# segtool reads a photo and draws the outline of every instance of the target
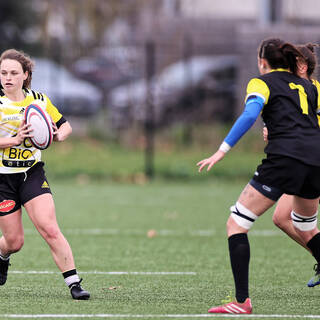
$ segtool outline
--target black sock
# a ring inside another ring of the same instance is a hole
[[[307,244],[307,246],[311,251],[313,255],[319,264],[320,262],[320,233],[319,231]]]
[[[248,282],[249,272],[250,248],[248,238],[246,233],[241,233],[232,235],[228,238],[230,258],[233,275],[234,277],[236,293],[236,298],[238,302],[243,303],[249,296],[249,286]]]

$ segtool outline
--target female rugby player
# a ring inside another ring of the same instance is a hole
[[[32,129],[23,121],[24,109],[31,104],[35,104],[46,110],[52,119],[54,128],[54,141],[63,141],[71,134],[72,129],[68,121],[63,117],[45,94],[34,91],[30,89],[32,77],[33,63],[29,57],[23,53],[14,49],[11,49],[3,52],[0,58],[0,77],[1,81],[0,100],[0,227],[2,234],[0,241],[0,285],[4,285],[7,279],[7,273],[11,254],[17,252],[22,248],[24,241],[24,235],[21,206],[23,206],[37,230],[48,244],[55,263],[62,273],[73,299],[89,299],[90,294],[80,286],[81,281],[77,273],[72,252],[69,244],[61,232],[57,222],[53,198],[43,168],[44,164],[41,160],[41,151],[33,147],[28,138],[32,137]]]
[[[296,231],[293,225],[291,216],[293,196],[285,194],[278,200],[273,216],[273,220],[274,224],[278,227],[294,240],[309,251],[310,251]],[[315,79],[311,79],[317,64],[316,56],[314,52],[314,47],[317,45],[311,44],[302,45],[296,46],[305,57],[302,59],[298,59],[297,66],[297,75],[303,78],[310,80],[316,86],[318,93],[318,112],[320,108],[320,83]],[[315,276],[308,282],[308,287],[313,287],[320,284],[320,265],[316,264],[314,268],[316,272]],[[264,140],[267,141],[268,131],[264,126]]]
[[[252,313],[252,305],[249,296],[249,285],[248,275],[249,271],[250,249],[247,233],[252,226],[254,221],[275,203],[284,193],[293,195],[292,215],[294,228],[319,263],[320,259],[320,234],[317,228],[317,219],[318,199],[320,195],[320,134],[317,115],[317,91],[310,81],[297,76],[297,59],[305,58],[296,47],[279,39],[267,39],[262,42],[258,50],[258,66],[261,76],[250,80],[247,87],[246,105],[243,113],[236,122],[216,153],[198,163],[200,173],[206,165],[209,171],[217,162],[223,159],[226,154],[249,129],[262,111],[262,117],[268,129],[268,143],[265,149],[267,156],[258,167],[254,176],[242,192],[237,202],[231,209],[231,214],[227,223],[227,230],[231,265],[235,283],[236,295],[236,301],[220,306],[209,309],[209,313]]]

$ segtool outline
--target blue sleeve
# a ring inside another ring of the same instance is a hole
[[[232,127],[224,141],[232,148],[240,139],[251,127],[254,123],[258,117],[263,107],[264,103],[262,97],[252,96],[248,98],[246,103],[245,108],[243,112],[239,117]]]

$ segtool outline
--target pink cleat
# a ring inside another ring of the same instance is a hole
[[[208,310],[209,313],[222,313],[241,314],[251,314],[252,312],[252,306],[250,298],[247,298],[244,303],[240,303],[236,302],[236,301],[225,304],[221,306],[213,307]]]

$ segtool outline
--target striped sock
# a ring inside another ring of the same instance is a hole
[[[73,269],[62,273],[63,277],[66,284],[69,288],[73,285],[72,284],[76,283],[80,281],[80,279],[77,273],[76,269]]]
[[[3,256],[0,252],[0,259],[4,261],[8,261],[10,258],[10,254],[4,255]]]

